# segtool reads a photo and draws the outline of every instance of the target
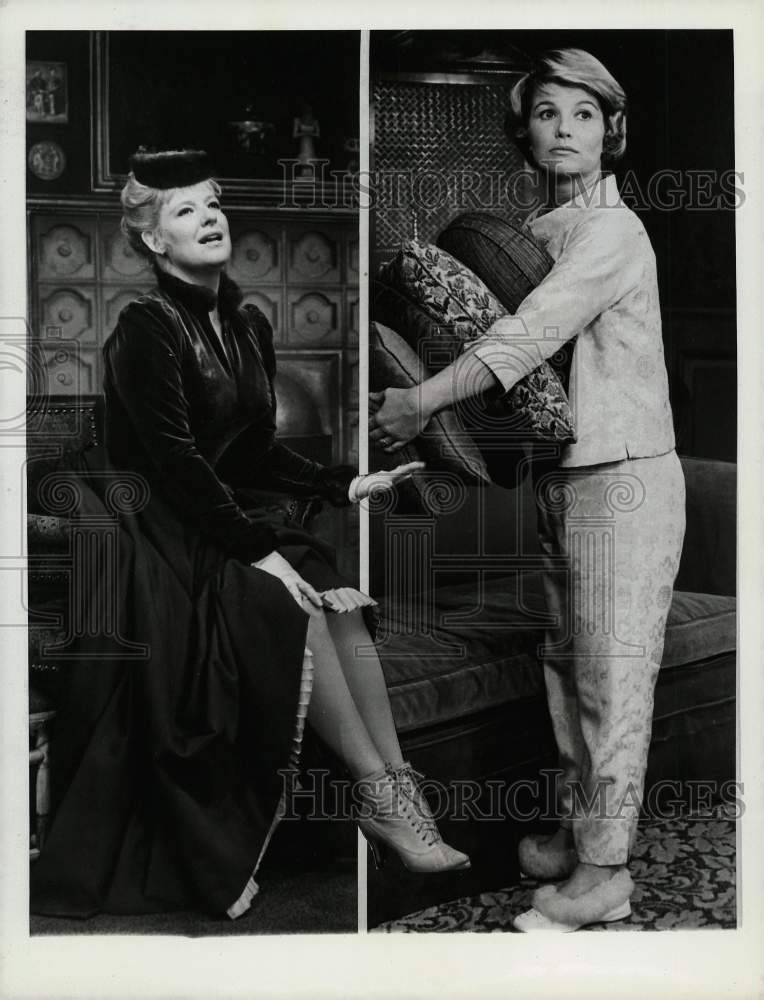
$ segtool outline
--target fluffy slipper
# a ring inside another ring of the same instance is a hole
[[[582,895],[574,899],[561,895],[553,886],[545,886],[535,892],[532,899],[533,907],[549,921],[565,925],[573,929],[593,923],[622,919],[631,913],[629,901],[635,886],[627,869],[621,869],[614,876]]]
[[[520,914],[513,919],[513,925],[515,929],[524,933],[531,933],[539,931],[552,931],[560,933],[568,933],[576,930],[576,927],[565,924],[552,921],[545,917],[537,910],[534,908]]]
[[[518,857],[520,870],[525,875],[532,878],[541,880],[550,879],[561,879],[571,874],[577,865],[578,859],[575,848],[566,848],[555,850],[541,850],[540,846],[549,838],[539,835],[530,835],[521,839],[518,845]]]
[[[533,900],[539,899],[543,899],[556,894],[557,890],[556,886],[547,884],[546,885],[539,887],[534,894]]]

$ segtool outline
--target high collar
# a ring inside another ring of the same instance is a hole
[[[227,315],[236,311],[242,300],[243,296],[237,284],[223,272],[221,274],[218,294],[205,286],[187,282],[163,270],[156,268],[157,280],[160,289],[183,304],[192,311],[201,314],[210,313],[218,304],[221,315]]]

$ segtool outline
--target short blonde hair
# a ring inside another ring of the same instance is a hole
[[[602,160],[604,166],[623,157],[626,147],[626,96],[624,90],[602,63],[588,52],[580,49],[569,48],[546,51],[539,56],[533,69],[515,84],[510,95],[510,110],[507,116],[507,129],[512,139],[530,163],[531,155],[527,132],[532,102],[537,88],[550,83],[583,89],[595,97],[602,111],[605,121]]]
[[[153,231],[158,225],[161,208],[178,188],[156,188],[143,184],[136,179],[134,173],[130,172],[121,193],[120,199],[122,207],[121,229],[131,248],[140,254],[152,259],[154,255],[142,238],[142,233]],[[208,181],[217,197],[221,196],[221,186],[211,177]]]

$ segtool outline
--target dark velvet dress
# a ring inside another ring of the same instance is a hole
[[[274,353],[268,320],[253,306],[242,306],[239,288],[223,275],[220,288],[222,343],[208,319],[215,293],[160,273],[158,288],[127,306],[105,346],[106,446],[83,453],[78,517],[92,525],[121,498],[116,560],[98,560],[85,599],[89,621],[105,625],[78,640],[78,656],[62,669],[61,698],[52,740],[52,777],[56,811],[48,839],[32,871],[32,910],[42,914],[86,916],[99,912],[138,913],[191,905],[234,917],[245,910],[258,887],[253,879],[269,840],[298,757],[311,680],[310,662],[304,655],[307,617],[278,579],[250,565],[276,548],[317,590],[344,584],[325,545],[269,508],[250,508],[242,498],[250,488],[345,503],[352,469],[328,469],[300,457],[275,441]],[[117,629],[106,629],[109,606],[115,607]]]

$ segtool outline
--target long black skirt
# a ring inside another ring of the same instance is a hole
[[[62,667],[58,709],[51,735],[51,778],[56,811],[47,841],[31,872],[33,913],[84,917],[97,913],[146,913],[190,905],[233,917],[244,911],[258,888],[253,878],[272,833],[297,760],[310,691],[311,667],[304,654],[308,618],[278,579],[231,557],[184,526],[161,498],[152,496],[140,512],[121,515],[115,545],[104,532],[101,548],[113,547],[116,558],[96,559],[97,573],[90,566],[81,633],[67,648]],[[271,517],[284,557],[317,589],[343,585],[328,548],[302,529]],[[78,483],[80,524],[94,525],[113,508],[115,473],[101,447],[85,453]]]

